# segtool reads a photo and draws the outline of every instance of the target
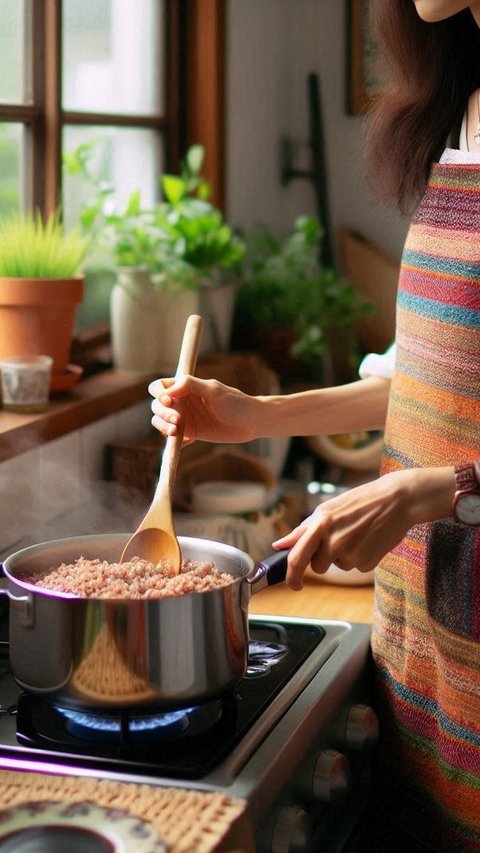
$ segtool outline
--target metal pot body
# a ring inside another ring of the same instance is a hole
[[[123,708],[151,704],[162,707],[183,707],[216,697],[232,688],[244,676],[248,654],[248,605],[254,580],[257,588],[265,585],[269,568],[261,563],[257,568],[251,557],[237,548],[208,540],[179,537],[183,556],[198,560],[211,560],[219,570],[232,574],[236,579],[230,586],[205,592],[154,600],[102,600],[73,598],[39,588],[22,581],[22,576],[73,561],[79,557],[117,561],[128,538],[125,533],[87,536],[51,541],[28,547],[9,556],[3,563],[6,588],[2,592],[10,598],[10,657],[13,673],[20,686],[27,691],[69,708]],[[285,577],[286,556],[278,575],[272,583]]]

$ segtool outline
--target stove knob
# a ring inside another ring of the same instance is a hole
[[[325,802],[331,802],[341,800],[346,794],[348,790],[350,779],[350,767],[347,758],[340,752],[333,750],[325,750],[320,753],[315,763],[312,780],[312,792],[315,799]]]
[[[371,707],[361,704],[356,704],[351,707],[348,713],[345,731],[345,745],[354,749],[362,749],[366,746],[371,746],[375,744],[378,739],[379,729],[377,715]]]
[[[271,853],[293,853],[297,850],[307,850],[310,836],[310,821],[306,811],[298,806],[294,805],[290,805],[282,808],[278,815],[272,832]]]

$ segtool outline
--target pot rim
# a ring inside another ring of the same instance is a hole
[[[102,604],[111,604],[150,603],[158,605],[159,601],[183,598],[185,596],[174,596],[154,599],[104,598],[84,597],[42,588],[18,578],[13,572],[13,568],[10,564],[36,554],[43,549],[54,548],[61,545],[70,546],[85,543],[92,543],[96,540],[104,542],[119,542],[119,556],[123,545],[130,539],[131,533],[109,533],[107,534],[90,534],[49,540],[27,546],[9,555],[0,564],[7,579],[12,583],[32,593],[53,600],[80,602],[96,602]],[[181,548],[188,546],[204,551],[208,550],[214,562],[215,553],[228,557],[238,563],[240,575],[235,580],[239,582],[253,578],[257,573],[258,568],[251,556],[237,547],[212,540],[183,536],[177,536]],[[217,592],[223,588],[219,588],[200,592],[189,593],[187,594],[205,595]]]

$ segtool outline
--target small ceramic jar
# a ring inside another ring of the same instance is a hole
[[[42,411],[46,408],[49,397],[49,385],[53,359],[46,355],[27,355],[4,358],[0,361],[2,400],[3,408],[8,411],[20,413],[37,413]]]

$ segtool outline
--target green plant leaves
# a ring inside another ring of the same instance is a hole
[[[81,225],[85,232],[95,236],[95,246],[102,252],[110,253],[115,266],[147,269],[156,283],[164,287],[169,275],[185,287],[199,286],[200,279],[213,278],[216,268],[228,269],[235,265],[244,254],[244,243],[225,222],[222,212],[209,202],[210,189],[208,183],[201,175],[205,154],[203,146],[197,144],[190,147],[181,166],[180,175],[163,174],[160,178],[163,200],[147,209],[142,205],[139,191],[132,192],[124,208],[115,205],[113,187],[94,179],[90,165],[95,143],[81,144],[73,153],[63,155],[64,167],[69,174],[80,174],[85,182],[90,185],[93,197],[81,210]]]
[[[292,231],[282,240],[278,240],[267,227],[261,227],[247,239],[246,253],[241,264],[242,285],[237,298],[238,310],[245,324],[251,323],[258,328],[271,329],[285,327],[293,330],[296,337],[291,354],[313,363],[327,351],[332,333],[341,337],[353,363],[357,357],[356,323],[360,314],[370,309],[358,296],[350,283],[336,273],[335,269],[323,266],[320,257],[321,225],[316,217],[301,216],[296,219]]]
[[[175,205],[179,203],[186,193],[186,186],[184,180],[178,176],[168,175],[163,175],[161,179],[161,184],[164,197],[170,204]]]
[[[205,150],[203,146],[198,144],[193,144],[188,150],[185,159],[186,166],[191,176],[200,175],[204,162],[205,154]]]

